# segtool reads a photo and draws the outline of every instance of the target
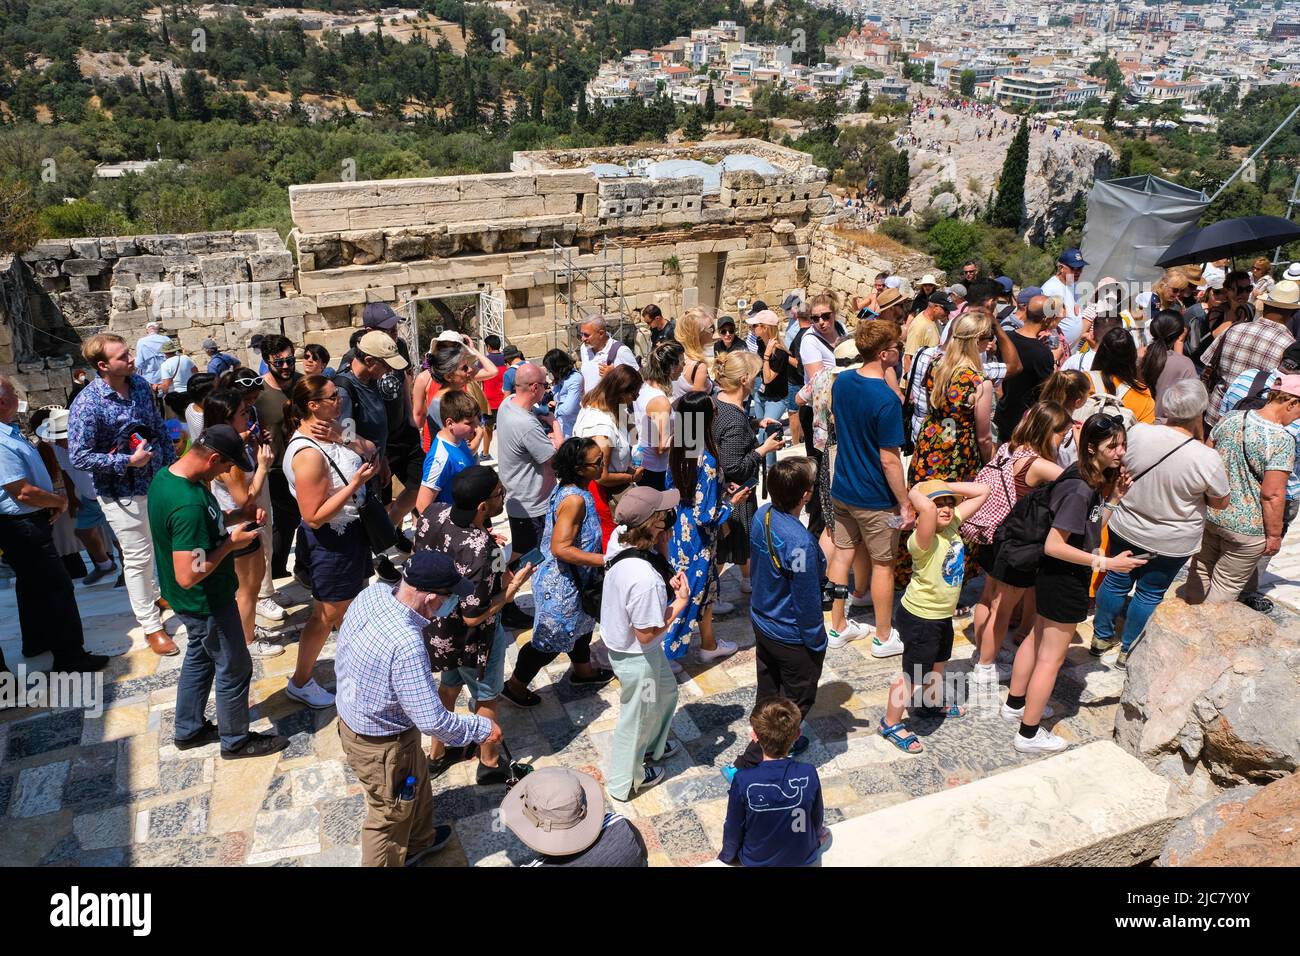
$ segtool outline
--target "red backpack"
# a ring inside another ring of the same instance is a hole
[[[1017,496],[1014,478],[1016,463],[1025,459],[1038,457],[1037,453],[1029,449],[1021,449],[1011,454],[1008,444],[999,449],[994,458],[981,469],[975,479],[975,483],[984,484],[990,488],[990,495],[981,508],[969,519],[961,524],[961,536],[974,545],[991,545],[997,529],[1006,519],[1016,504]]]

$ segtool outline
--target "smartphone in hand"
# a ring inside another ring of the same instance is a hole
[[[531,565],[535,567],[539,566],[545,558],[540,548],[535,548],[520,558],[518,566]]]

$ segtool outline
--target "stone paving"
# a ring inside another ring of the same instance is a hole
[[[128,610],[125,592],[111,588],[78,589],[89,649],[117,655],[105,671],[104,711],[20,709],[0,710],[0,863],[34,865],[356,865],[364,806],[360,788],[340,749],[334,710],[312,711],[282,693],[297,656],[294,642],[281,657],[254,661],[252,726],[291,736],[291,748],[273,758],[223,762],[216,745],[181,753],[171,744],[176,688],[182,657],[158,658],[146,645]],[[874,733],[898,659],[872,659],[868,640],[829,651],[816,706],[809,717],[807,759],[819,769],[829,824],[962,784],[1029,762],[1011,747],[1013,727],[998,716],[996,698],[975,699],[968,717],[913,724],[928,749],[919,756],[904,755]],[[756,677],[746,599],[732,570],[723,578],[723,596],[739,605],[736,613],[717,622],[717,633],[741,645],[736,656],[712,665],[686,663],[673,730],[685,749],[668,765],[668,780],[621,807],[647,840],[652,865],[693,865],[709,861],[720,847],[728,787],[718,770],[744,749]],[[616,684],[600,689],[571,687],[563,656],[533,684],[543,703],[528,711],[503,703],[500,719],[514,758],[536,766],[565,765],[600,776],[617,716]],[[429,866],[508,865],[529,859],[528,851],[495,821],[504,788],[474,785],[474,763],[456,765],[434,783],[436,814],[455,825],[455,839]],[[1123,679],[1110,654],[1100,661],[1087,655],[1090,625],[1083,625],[1055,687],[1051,728],[1075,744],[1110,738]],[[48,656],[22,661],[13,588],[0,589],[0,643],[11,666],[48,667]],[[291,612],[286,632],[305,620],[309,600],[298,585],[287,579],[278,593]],[[969,671],[968,618],[960,625],[951,671]],[[1273,570],[1285,573],[1300,562],[1300,532],[1291,536]],[[332,688],[334,646],[329,643],[315,672],[318,681]],[[1009,645],[998,658],[1005,678],[1012,654]],[[1273,594],[1285,600],[1291,592],[1278,580]],[[1275,617],[1289,617],[1292,610],[1280,602]]]

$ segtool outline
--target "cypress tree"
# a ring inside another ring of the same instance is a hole
[[[167,75],[163,73],[162,80],[162,86],[165,99],[167,112],[170,119],[177,120],[179,116],[177,105],[173,88]]]
[[[586,129],[588,124],[589,114],[585,88],[580,90],[577,105],[577,125],[582,129]]]
[[[1020,124],[1007,152],[998,182],[997,197],[990,220],[991,225],[1019,230],[1024,202],[1024,190],[1029,154],[1029,132],[1026,118],[1022,118]]]
[[[1113,95],[1107,107],[1103,124],[1104,129],[1108,131],[1114,130],[1115,126],[1115,122],[1121,103],[1121,94],[1117,91]]]
[[[167,25],[167,20],[165,16],[160,18],[161,28],[161,40],[165,46],[170,46],[170,40],[169,31]]]
[[[871,102],[868,84],[864,81],[858,98],[856,104],[856,112],[865,112],[870,109]]]
[[[704,106],[704,119],[712,124],[716,115],[716,106],[714,90],[711,82],[707,90]]]
[[[182,92],[186,105],[186,112],[190,118],[205,122],[209,120],[211,115],[206,101],[203,83],[197,73],[193,69],[185,71],[182,81]]]
[[[150,92],[142,73],[138,75],[138,84],[141,95],[148,101],[150,100]]]
[[[704,131],[699,108],[693,107],[689,109],[686,121],[683,127],[683,134],[687,141],[698,141],[703,139]]]

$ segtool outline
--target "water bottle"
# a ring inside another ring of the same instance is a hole
[[[644,458],[644,449],[639,442],[632,450],[631,455],[631,464],[633,468],[642,467]]]
[[[408,776],[401,790],[400,799],[403,801],[410,801],[414,800],[416,792],[416,778],[413,776]]]

